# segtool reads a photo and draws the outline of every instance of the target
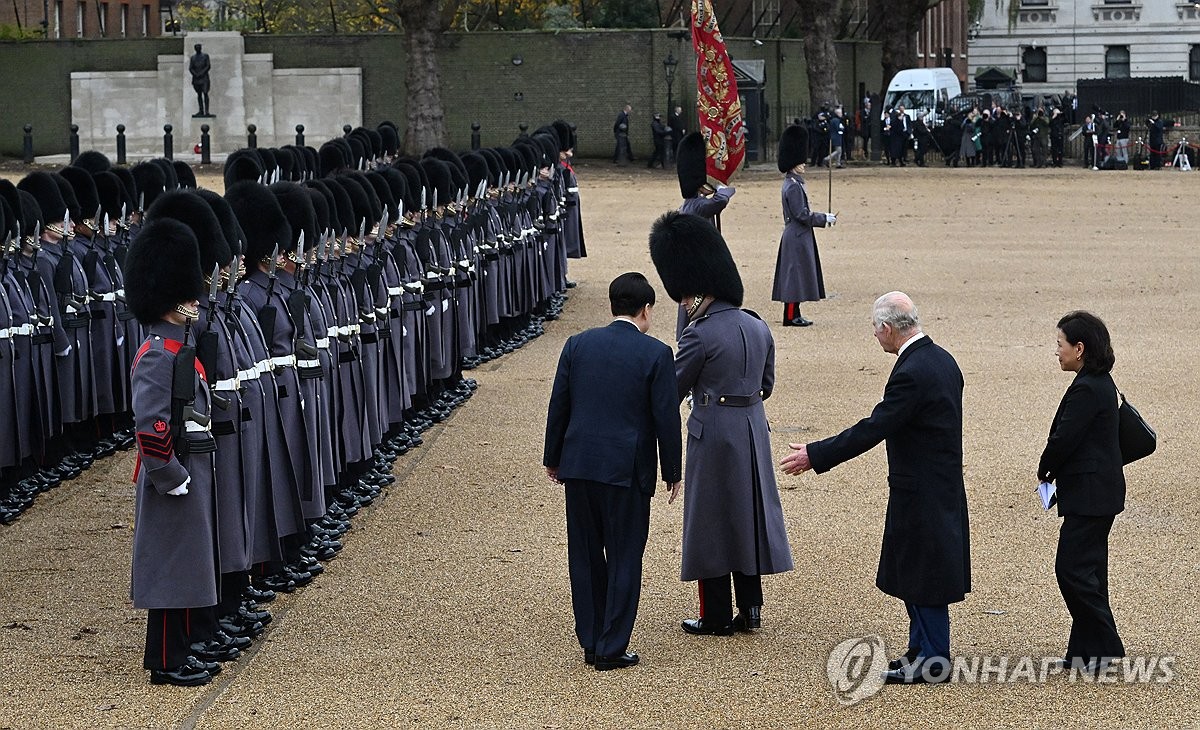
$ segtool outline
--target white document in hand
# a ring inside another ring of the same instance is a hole
[[[1056,492],[1056,486],[1051,483],[1042,481],[1037,485],[1037,492],[1044,509],[1048,510],[1057,503]]]

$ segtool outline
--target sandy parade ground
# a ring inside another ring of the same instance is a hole
[[[1159,432],[1158,453],[1127,468],[1128,500],[1111,536],[1111,602],[1129,655],[1166,663],[1151,682],[1093,683],[1067,677],[926,687],[890,687],[848,708],[837,700],[825,668],[830,651],[843,640],[879,634],[893,656],[904,650],[907,622],[902,604],[873,586],[887,494],[883,447],[825,475],[778,476],[796,569],[764,580],[763,630],[729,638],[688,636],[678,626],[697,611],[696,586],[679,582],[682,505],[655,498],[640,611],[631,646],[643,659],[637,668],[599,674],[584,664],[572,631],[562,489],[548,483],[541,466],[542,434],[554,365],[567,335],[608,321],[606,284],[624,270],[647,272],[660,297],[651,334],[670,342],[676,315],[648,261],[647,234],[654,217],[680,203],[673,173],[584,161],[578,168],[589,257],[570,266],[575,287],[560,319],[526,347],[469,373],[480,382],[477,394],[394,465],[398,482],[356,518],[341,553],[314,584],[269,605],[275,620],[251,651],[204,688],[153,687],[140,667],[145,615],[128,602],[133,505],[133,452],[119,453],[43,496],[15,524],[0,528],[0,728],[193,727],[709,728],[856,727],[1190,727],[1200,725],[1195,590],[1200,563],[1194,474],[1200,469],[1200,441],[1189,424],[1200,404],[1200,377],[1174,371],[1195,361],[1194,320],[1200,301],[1193,208],[1199,178],[1184,172],[890,168],[863,163],[835,172],[833,202],[839,225],[816,233],[830,299],[803,307],[815,327],[778,327],[782,307],[768,299],[780,230],[780,176],[768,167],[742,174],[722,225],[746,285],[746,305],[772,323],[777,353],[776,392],[767,402],[777,461],[789,443],[832,435],[870,412],[894,362],[871,337],[870,306],[879,293],[902,288],[918,303],[926,332],[956,357],[965,375],[965,475],[970,506],[974,592],[951,608],[953,653],[997,663],[1060,656],[1069,621],[1052,572],[1059,519],[1037,504],[1035,466],[1056,407],[1071,378],[1054,361],[1054,322],[1069,309],[1089,308],[1105,319],[1115,339],[1115,380]],[[809,175],[812,205],[825,209],[829,181],[824,170]],[[201,184],[220,189],[219,173],[201,175]]]

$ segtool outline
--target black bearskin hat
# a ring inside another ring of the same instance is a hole
[[[357,227],[354,223],[355,219],[355,211],[353,202],[349,194],[339,178],[333,177],[322,181],[333,197],[336,207],[330,211],[335,234],[340,235],[349,231],[354,225],[354,233],[357,234]]]
[[[332,231],[337,235],[343,230],[339,221],[337,203],[334,193],[325,180],[310,180],[304,184],[320,196],[325,202],[325,213],[322,219],[321,206],[314,204],[318,217],[318,223],[322,231]]]
[[[410,161],[404,160],[396,160],[392,166],[405,177],[406,185],[406,191],[404,199],[406,213],[416,213],[420,206],[420,197],[423,184],[421,173],[418,167]]]
[[[98,199],[104,214],[114,221],[121,219],[123,206],[126,214],[133,211],[134,205],[119,177],[111,171],[104,171],[95,174],[93,180],[97,190]]]
[[[18,232],[19,222],[16,216],[12,211],[9,204],[4,198],[0,198],[0,246],[6,243],[6,239],[18,237]],[[5,255],[5,251],[0,248],[0,259]]]
[[[376,171],[365,173],[365,177],[372,187],[381,204],[383,210],[386,210],[390,221],[395,222],[398,214],[395,196],[385,177]]]
[[[796,166],[805,162],[808,158],[809,144],[808,131],[803,125],[789,125],[781,134],[778,145],[777,165],[780,172],[786,173]]]
[[[255,151],[259,157],[262,163],[264,171],[266,174],[265,182],[269,183],[273,181],[279,166],[276,157],[275,151],[269,148],[256,148]]]
[[[318,231],[315,209],[306,189],[294,182],[282,181],[273,184],[268,188],[275,196],[284,215],[291,229],[291,236],[289,240],[281,243],[281,251],[297,251],[299,235],[303,232],[305,239],[305,247],[309,252],[315,247]]]
[[[254,263],[269,258],[277,244],[282,252],[292,239],[291,228],[274,194],[264,186],[243,180],[227,190],[225,195],[244,233],[245,257],[251,269]]]
[[[426,194],[430,196],[426,202],[433,206],[450,204],[453,200],[453,183],[449,167],[445,162],[433,157],[427,157],[421,160],[420,165],[430,182],[432,189]]]
[[[374,188],[362,172],[349,172],[340,177],[352,183],[345,186],[350,195],[355,206],[356,224],[366,219],[367,231],[382,218],[383,206],[376,193]],[[362,201],[356,200],[350,186],[355,184],[362,193]],[[365,201],[366,207],[361,207]]]
[[[499,180],[505,168],[503,161],[499,154],[495,150],[488,148],[482,148],[476,152],[485,160],[487,167],[487,177],[489,186],[494,187],[499,185]]]
[[[233,257],[218,218],[210,205],[192,190],[181,189],[164,193],[146,212],[147,221],[169,218],[179,221],[191,229],[196,238],[199,252],[201,272],[207,275],[211,274],[214,264],[225,264]]]
[[[126,257],[124,271],[125,292],[127,305],[139,322],[148,325],[158,321],[180,303],[199,299],[204,293],[204,284],[196,238],[191,229],[182,223],[170,218],[162,218],[145,225],[131,244]]]
[[[296,161],[290,149],[284,147],[273,150],[275,159],[280,172],[279,177],[279,181],[291,181],[296,168]]]
[[[52,175],[43,171],[33,171],[17,184],[18,189],[27,193],[33,197],[36,203],[37,220],[44,225],[61,225],[67,213],[67,204],[63,199],[61,191],[58,184]],[[31,229],[23,226],[23,230],[27,235],[32,233]],[[27,218],[30,211],[26,211]]]
[[[230,187],[235,183],[241,181],[251,181],[256,182],[260,180],[264,172],[261,159],[252,149],[242,148],[228,155],[225,163],[223,176],[226,188]]]
[[[318,232],[318,236],[330,228],[330,198],[325,197],[330,194],[313,186],[303,187],[312,204],[315,215],[315,219]],[[315,246],[317,242],[313,241],[311,245]]]
[[[116,166],[109,171],[118,177],[126,191],[126,195],[130,203],[129,208],[129,212],[135,212],[138,201],[138,189],[136,180],[130,169],[126,167]]]
[[[14,230],[19,227],[21,235],[31,235],[32,231],[26,227],[25,215],[21,196],[16,187],[10,180],[0,179],[0,200],[5,201],[12,216],[12,221],[9,222],[9,227]],[[0,238],[4,234],[0,233]]]
[[[188,164],[180,160],[175,160],[172,163],[180,188],[196,189],[198,187],[196,178],[194,172]]]
[[[229,253],[229,258],[223,261],[217,261],[223,266],[232,264],[233,258],[243,253],[244,234],[230,205],[222,196],[213,191],[205,189],[198,189],[192,193],[197,195],[207,203],[216,217],[220,226],[223,237],[227,244]]]
[[[58,187],[63,200],[72,219],[73,225],[83,219],[83,213],[79,202],[70,183],[60,173],[51,173],[51,176]]]
[[[73,167],[65,167],[58,173],[71,187],[79,206],[80,220],[92,218],[100,206],[96,185],[91,174],[81,168]]]
[[[558,153],[558,143],[556,138],[547,134],[535,134],[532,139],[541,146],[542,153],[542,157],[539,163],[539,167],[554,167],[557,163],[559,158]]]
[[[676,165],[681,194],[684,199],[695,197],[699,194],[700,188],[707,183],[706,152],[705,140],[700,132],[693,132],[684,136],[680,141],[676,155]]]
[[[337,144],[333,140],[323,144],[318,151],[319,174],[322,176],[329,176],[346,168],[350,163],[344,154],[342,146]]]
[[[407,179],[404,174],[395,168],[390,166],[380,169],[378,172],[386,182],[391,191],[392,198],[395,202],[398,209],[393,212],[392,222],[395,222],[396,218],[401,214],[399,209],[400,205],[407,209],[407,202],[406,202],[408,187]]]
[[[149,161],[160,167],[163,173],[165,181],[165,190],[170,191],[179,188],[179,181],[172,162],[163,158],[156,158]],[[148,206],[150,201],[147,201]]]
[[[489,168],[486,160],[483,155],[477,152],[473,152],[462,155],[463,164],[467,168],[469,192],[472,197],[477,195],[480,183],[488,180],[489,174]]]
[[[711,295],[717,299],[741,307],[744,294],[743,284],[735,262],[720,232],[710,223],[701,217],[672,211],[663,215],[653,224],[649,238],[651,258],[670,298],[678,303],[688,296]]]
[[[71,164],[72,166],[80,168],[92,174],[110,170],[112,166],[111,162],[107,156],[100,152],[95,150],[88,150],[79,154]]]
[[[157,165],[150,162],[143,162],[133,167],[131,171],[135,181],[138,193],[141,197],[138,201],[146,208],[153,204],[154,200],[166,191],[166,178],[161,168]]]
[[[383,151],[388,155],[393,156],[399,152],[400,142],[397,130],[393,127],[387,124],[381,124],[376,128],[381,137]]]
[[[21,201],[21,206],[23,213],[22,231],[23,235],[33,235],[35,229],[38,225],[43,223],[39,204],[35,197],[27,191],[23,190],[18,190],[18,194]]]
[[[551,124],[558,138],[559,150],[563,152],[570,150],[573,146],[571,129],[567,122],[560,120],[556,120]]]
[[[452,183],[456,189],[466,186],[468,177],[467,171],[459,155],[444,147],[434,147],[425,152],[424,157],[432,157],[441,160],[449,165]]]

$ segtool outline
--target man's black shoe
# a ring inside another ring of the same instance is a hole
[[[761,627],[761,606],[752,606],[740,611],[733,621],[733,627],[736,631],[745,632],[750,632]]]
[[[243,596],[248,599],[252,600],[257,603],[268,603],[276,599],[277,595],[273,590],[260,588],[253,585],[247,585],[243,592]]]
[[[919,657],[919,649],[909,648],[903,656],[889,661],[888,666],[888,671],[902,669],[913,663]]]
[[[719,626],[710,623],[706,623],[704,619],[688,619],[681,622],[681,626],[686,633],[697,635],[731,636],[734,632],[734,627],[732,623]]]
[[[241,651],[248,649],[252,643],[251,639],[244,637],[232,637],[218,629],[214,634],[214,641],[215,641],[225,646],[235,648]]]
[[[625,668],[639,664],[639,656],[635,653],[627,652],[621,656],[608,657],[596,655],[594,667],[598,671],[606,671]]]
[[[240,655],[240,650],[232,646],[227,646],[215,640],[211,640],[204,642],[199,642],[189,645],[193,656],[199,659],[217,662],[233,661],[238,659]]]
[[[586,664],[590,665],[594,665],[596,660],[596,656],[594,651],[584,650],[584,660]]]
[[[213,675],[205,671],[197,670],[187,664],[170,670],[151,670],[150,679],[151,683],[156,685],[169,684],[177,686],[200,686],[210,683]]]
[[[884,674],[885,684],[938,684],[948,681],[951,673],[949,667],[942,662],[932,662],[925,661],[917,663],[912,663],[898,669],[890,669]]]
[[[214,676],[222,671],[218,663],[210,661],[206,661],[199,659],[194,656],[188,656],[186,665],[198,671],[204,671]]]
[[[784,320],[783,326],[787,327],[790,326],[807,327],[812,325],[813,321],[809,320],[802,316],[801,316],[790,319]]]

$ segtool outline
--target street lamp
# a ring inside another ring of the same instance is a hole
[[[670,50],[668,56],[663,62],[667,87],[667,118],[669,122],[674,108],[672,91],[676,67],[678,63]]]

